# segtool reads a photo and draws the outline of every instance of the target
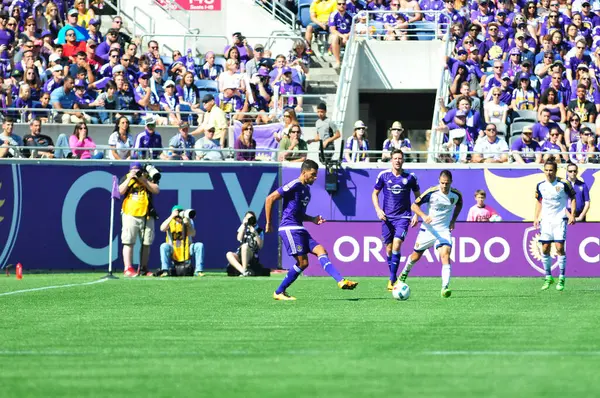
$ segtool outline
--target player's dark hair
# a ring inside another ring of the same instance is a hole
[[[301,172],[312,170],[318,170],[319,168],[318,164],[315,161],[308,159],[302,163],[301,170]]]
[[[451,182],[452,180],[452,174],[449,170],[445,169],[446,170],[442,170],[440,174],[440,178],[444,176],[448,178]]]
[[[394,149],[391,153],[391,157],[393,157],[393,155],[398,154],[402,154],[402,157],[404,157],[404,154],[402,150],[397,148],[398,149]]]
[[[568,170],[570,166],[574,166],[576,169],[577,171],[578,169],[578,165],[575,163],[569,161],[567,164],[566,169],[567,167],[567,171]]]
[[[553,167],[554,171],[557,171],[558,166],[555,160],[554,156],[550,156],[546,161],[544,165],[544,167],[545,169],[545,166],[550,165]]]

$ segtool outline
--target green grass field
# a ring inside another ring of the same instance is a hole
[[[440,278],[409,278],[413,296],[406,302],[395,301],[385,289],[385,278],[357,278],[361,285],[354,291],[340,291],[330,278],[300,278],[289,291],[298,297],[297,302],[275,302],[271,295],[283,276],[267,278],[229,278],[215,274],[200,278],[145,278],[113,280],[101,283],[4,295],[8,292],[39,287],[90,282],[101,278],[99,274],[26,275],[22,281],[0,276],[0,386],[2,397],[88,397],[142,396],[147,397],[316,397],[547,397],[552,396],[599,397],[600,385],[596,382],[600,361],[599,279],[567,279],[566,292],[540,291],[542,279],[499,279],[453,278],[451,299],[439,298]]]

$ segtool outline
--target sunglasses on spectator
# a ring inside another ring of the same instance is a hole
[[[559,16],[557,15],[549,15],[549,18],[556,18]]]
[[[467,44],[471,44],[474,42],[470,41],[465,41],[462,43]]]
[[[71,37],[76,35],[73,33],[68,33],[64,35],[67,37]]]
[[[588,77],[583,77],[579,80],[590,80],[590,78]]]
[[[553,58],[553,55],[545,55],[544,58],[551,59]]]
[[[495,97],[499,97],[501,95],[499,93],[498,93],[491,94]]]
[[[575,170],[567,170],[568,173],[577,173],[577,172],[576,168]]]
[[[585,133],[580,134],[583,136],[591,136],[594,134],[587,132]]]
[[[577,118],[573,118],[569,121],[574,122],[578,122],[581,120]]]
[[[554,3],[550,4],[550,7],[558,7],[559,5],[559,3]]]
[[[586,48],[583,46],[578,46],[575,48],[579,49],[583,49],[582,50]]]
[[[152,50],[156,50],[159,48],[156,46],[151,46],[150,49]]]
[[[554,133],[550,134],[550,136],[558,136],[561,134],[557,133]]]
[[[486,131],[494,132],[497,130],[494,128],[486,128]]]
[[[126,61],[129,62],[130,60],[130,58],[122,58],[122,61]]]
[[[494,69],[501,69],[504,67],[500,66],[494,66]]]
[[[393,128],[393,129],[390,130],[392,131],[403,131],[404,129]]]
[[[87,126],[79,126],[78,129],[81,130],[87,130]]]
[[[110,55],[110,58],[119,58],[119,55]]]
[[[13,22],[9,22],[11,23],[7,23],[7,26],[13,26],[17,25]]]
[[[246,127],[248,128],[244,128],[244,131],[253,131],[253,128],[251,127]]]
[[[291,117],[290,114],[285,114],[282,116],[287,117]]]
[[[492,27],[487,30],[491,31],[497,31],[498,29],[494,27]]]
[[[533,135],[533,133],[531,132],[522,132],[523,135]]]
[[[290,133],[300,133],[300,130],[291,130]]]

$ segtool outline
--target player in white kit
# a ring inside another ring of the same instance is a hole
[[[554,242],[557,253],[560,274],[556,289],[560,291],[564,291],[566,260],[565,245],[567,225],[575,225],[575,193],[570,183],[557,177],[557,164],[552,160],[548,160],[544,165],[544,172],[547,179],[537,184],[536,191],[536,203],[534,221],[534,227],[540,228],[540,234],[539,241],[542,245],[542,260],[545,271],[545,280],[542,290],[546,290],[555,282],[551,274],[551,265],[552,259],[550,255],[552,241]],[[571,212],[567,212],[567,205],[570,201]]]
[[[401,274],[399,280],[405,282],[409,272],[414,265],[422,256],[423,252],[434,245],[439,254],[442,265],[442,288],[441,295],[445,298],[450,297],[451,293],[449,286],[451,273],[450,256],[452,246],[451,233],[463,205],[462,194],[458,190],[451,188],[452,178],[451,171],[443,170],[440,174],[438,186],[431,187],[415,200],[411,207],[412,211],[423,220],[415,245],[413,253],[409,257]],[[429,204],[428,215],[421,208],[422,204]]]

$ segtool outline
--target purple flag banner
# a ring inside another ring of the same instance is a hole
[[[272,149],[272,151],[257,152],[256,157],[261,160],[276,160],[277,151],[279,144],[274,137],[274,133],[280,133],[284,127],[282,123],[271,123],[273,124],[259,125],[254,125],[253,138],[256,142],[257,145],[256,150],[265,149]],[[234,125],[234,140],[237,140],[241,134],[242,123],[236,121]]]
[[[539,230],[534,229],[531,223],[465,223],[458,223],[453,233],[452,270],[453,276],[492,277],[538,277],[545,274],[541,260],[541,246],[538,242]],[[315,240],[325,247],[333,263],[344,276],[389,276],[385,247],[381,240],[381,222],[328,222],[319,226],[307,223],[305,226]],[[568,227],[567,238],[567,275],[581,277],[600,277],[600,241],[597,223],[581,223]],[[421,259],[411,272],[411,276],[440,276],[441,266],[435,250],[431,248],[426,251]],[[401,268],[412,251],[419,229],[410,229],[402,250]],[[317,259],[311,256],[310,265],[304,274],[310,276],[326,276]],[[559,266],[554,248],[551,253],[554,271]],[[284,263],[289,263],[289,257],[283,253]]]
[[[111,195],[113,199],[115,199],[120,200],[121,196],[119,191],[119,187],[118,180],[117,176],[113,175],[113,181]]]

